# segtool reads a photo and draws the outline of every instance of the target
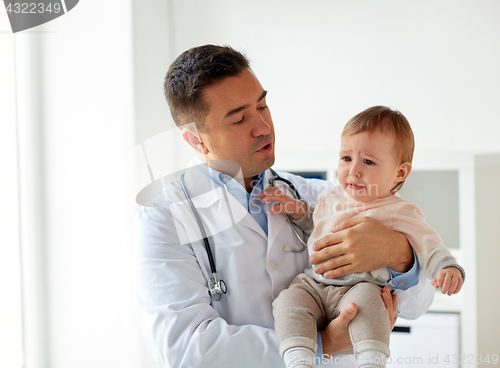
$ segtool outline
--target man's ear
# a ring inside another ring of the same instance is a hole
[[[200,154],[205,156],[208,152],[208,150],[200,137],[198,132],[196,128],[193,129],[192,127],[187,127],[182,129],[181,133],[184,140],[191,146]]]
[[[398,170],[397,175],[395,182],[401,182],[405,180],[407,180],[406,179],[410,173],[412,168],[412,164],[409,162],[404,162],[399,166]]]

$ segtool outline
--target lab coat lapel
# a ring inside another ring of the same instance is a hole
[[[186,172],[186,187],[192,199],[193,204],[199,212],[202,219],[207,228],[207,236],[214,235],[238,224],[246,227],[256,232],[261,236],[267,239],[267,236],[260,226],[236,198],[225,189],[216,184],[198,167],[192,165]],[[215,213],[217,218],[213,217]]]
[[[225,213],[229,217],[236,218],[238,223],[256,232],[261,236],[267,239],[267,236],[260,226],[250,214],[233,195],[226,190],[221,187],[222,197],[220,204],[219,209]]]

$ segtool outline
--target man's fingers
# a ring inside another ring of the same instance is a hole
[[[387,310],[392,309],[392,300],[390,292],[388,288],[386,287],[385,286],[382,290],[382,299]]]
[[[339,257],[343,254],[339,254],[339,249],[334,249],[338,247],[333,246],[329,246],[323,248],[312,255],[311,254],[310,260],[311,264],[312,264],[316,265],[331,259],[335,257]]]
[[[398,297],[395,293],[394,295],[391,295],[391,298],[393,306],[393,311],[390,324],[391,326],[391,332],[396,322],[398,313],[397,310],[398,301]]]
[[[396,321],[396,314],[398,301],[397,295],[391,295],[388,287],[384,287],[382,290],[382,299],[384,303],[385,307],[388,312],[390,321],[391,331]]]
[[[342,241],[342,237],[340,234],[334,233],[333,234],[329,234],[318,240],[313,244],[313,248],[317,253],[325,248],[330,249],[328,248],[332,248],[328,246],[333,245],[340,244]]]
[[[350,263],[345,265],[333,268],[326,266],[327,270],[325,270],[322,274],[324,278],[328,279],[332,279],[344,276],[353,273],[353,267]],[[321,274],[321,273],[322,272],[317,272],[315,273]]]
[[[322,251],[314,254],[310,257],[310,262],[314,267],[314,271],[319,274],[323,274],[327,271],[333,270],[350,264],[347,258],[343,255],[335,256],[332,254],[333,250],[327,248]]]
[[[354,302],[350,302],[346,307],[344,307],[340,314],[337,318],[340,325],[339,327],[347,329],[350,322],[353,320],[357,313],[357,306]]]
[[[391,295],[392,300],[394,308],[395,313],[397,311],[398,301],[398,295],[394,294],[395,295]]]

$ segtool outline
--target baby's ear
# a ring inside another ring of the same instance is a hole
[[[399,167],[397,173],[396,182],[401,182],[405,180],[411,172],[412,166],[410,162],[403,162]]]

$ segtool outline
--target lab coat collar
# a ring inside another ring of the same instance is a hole
[[[185,180],[186,188],[196,209],[200,211],[208,210],[216,211],[223,215],[227,216],[233,225],[238,223],[247,227],[267,239],[268,237],[256,221],[233,195],[224,188],[220,186],[212,180],[203,167],[198,165],[193,159],[186,171]]]
[[[208,208],[220,201],[220,191],[221,187],[210,179],[210,177],[206,174],[201,166],[206,164],[195,165],[197,164],[190,164],[185,173],[184,181],[188,192],[194,205],[197,209]]]

